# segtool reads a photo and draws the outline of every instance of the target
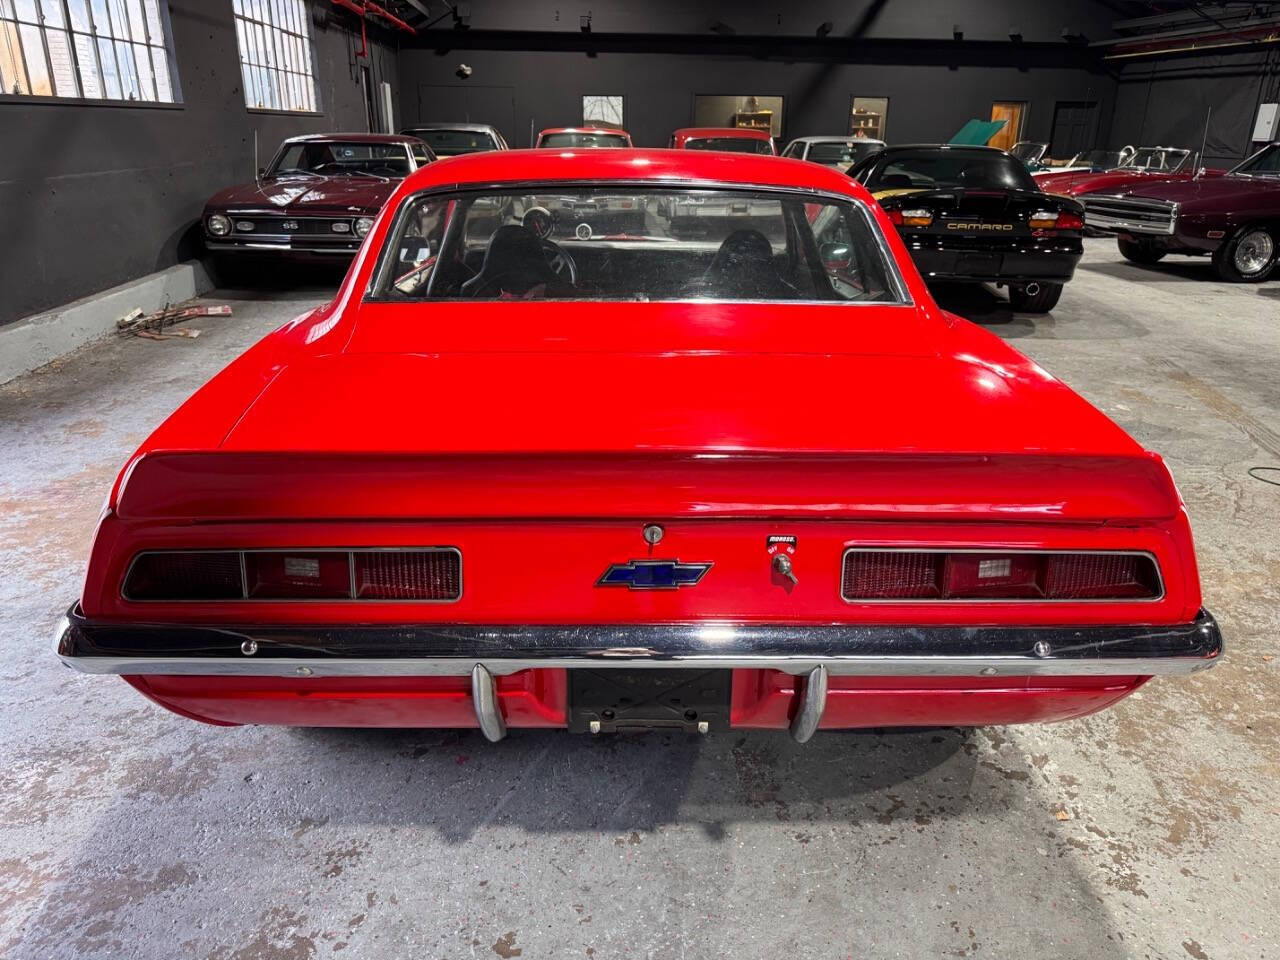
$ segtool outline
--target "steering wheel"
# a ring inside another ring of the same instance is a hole
[[[576,287],[578,276],[576,263],[570,254],[557,244],[548,239],[541,239],[540,243],[549,265],[559,280]]]

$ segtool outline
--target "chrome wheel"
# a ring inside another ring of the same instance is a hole
[[[1244,235],[1237,244],[1233,259],[1234,266],[1244,276],[1252,276],[1266,269],[1271,263],[1275,253],[1275,242],[1266,230],[1253,230]]]

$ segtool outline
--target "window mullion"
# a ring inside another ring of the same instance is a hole
[[[280,54],[277,43],[278,35],[278,28],[272,19],[273,13],[270,3],[264,1],[264,29],[268,42],[268,57],[270,61],[268,68],[275,81],[276,95],[277,101],[275,105],[277,109],[283,109],[285,105],[284,98],[284,92],[281,86],[280,65]]]
[[[18,47],[18,65],[22,72],[22,76],[25,80],[25,87],[28,95],[34,95],[31,79],[30,71],[27,65],[25,49],[20,23],[15,7],[15,18],[13,22],[12,33],[16,40]]]
[[[76,49],[74,26],[71,18],[68,0],[60,0],[62,9],[69,55],[71,61],[73,78],[76,88],[76,97],[85,98],[83,81],[78,53]]]
[[[109,99],[109,90],[106,82],[105,71],[102,66],[102,55],[98,40],[98,26],[94,15],[92,2],[85,2],[85,14],[89,22],[89,38],[94,57],[94,65],[98,76],[100,96],[104,99]]]
[[[151,80],[156,102],[160,102],[160,96],[156,60],[154,56],[154,48],[150,33],[146,0],[141,0],[140,5],[142,24],[146,53],[151,69]]]
[[[125,78],[119,59],[114,26],[114,21],[109,0],[104,5],[108,21],[107,26],[108,45],[112,58],[116,65],[117,73],[117,82],[120,89],[122,101],[127,99],[125,88]],[[99,45],[99,56],[101,59],[101,49]]]

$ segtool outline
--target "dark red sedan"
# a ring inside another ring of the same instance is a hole
[[[244,259],[289,257],[349,259],[358,250],[378,211],[404,178],[437,158],[428,146],[415,137],[380,134],[323,134],[294,137],[284,141],[276,155],[253,183],[226,188],[209,199],[201,217],[206,248],[226,267],[235,269]]]
[[[1138,183],[1110,192],[1089,193],[1084,198],[1089,228],[1117,235],[1120,254],[1130,261],[1146,265],[1155,264],[1169,254],[1210,255],[1217,277],[1230,282],[1259,283],[1274,275],[1280,260],[1280,141],[1266,146],[1222,176]]]
[[[1008,723],[1073,718],[1109,706],[1155,676],[1210,668],[1223,652],[1217,624],[1203,608],[1188,516],[1165,465],[1079,396],[994,335],[937,308],[888,216],[855,181],[811,163],[706,152],[545,150],[478,154],[441,161],[406,178],[378,216],[334,301],[266,336],[171,415],[125,465],[104,506],[82,592],[56,637],[57,656],[79,671],[122,675],[144,695],[183,716],[217,724],[472,727],[497,740],[512,726],[599,732],[650,726],[710,734],[732,728],[787,728],[802,742],[820,728]],[[639,235],[552,237],[545,210],[623,194],[672,204],[699,197],[745,204],[748,212],[689,238],[669,233],[656,215]]]

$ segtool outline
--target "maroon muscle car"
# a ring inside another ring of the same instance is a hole
[[[229,259],[242,260],[246,255],[289,256],[350,259],[359,248],[379,209],[405,176],[437,158],[428,145],[415,137],[374,134],[321,134],[286,139],[268,167],[261,171],[256,182],[222,190],[207,201],[202,219],[206,247],[225,268]]]
[[[1168,254],[1211,255],[1218,277],[1229,282],[1261,282],[1273,273],[1280,255],[1280,142],[1273,142],[1222,176],[1140,183],[1114,193],[1084,195],[1088,227],[1118,236],[1119,251],[1128,261],[1152,265]]]

